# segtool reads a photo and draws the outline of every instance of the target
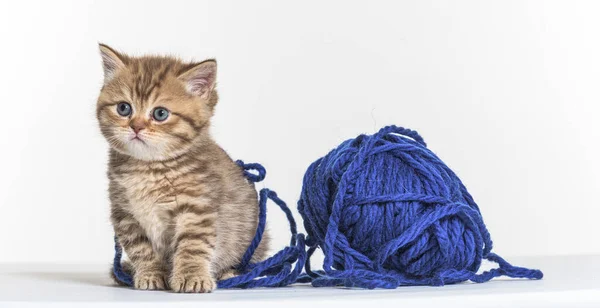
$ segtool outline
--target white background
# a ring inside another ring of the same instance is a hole
[[[103,79],[97,45],[99,40],[127,53],[171,53],[186,59],[218,58],[221,100],[212,126],[216,139],[234,158],[263,162],[269,172],[265,186],[272,188],[295,209],[305,167],[342,141],[364,132],[371,133],[388,123],[418,129],[433,150],[461,177],[479,204],[495,243],[495,251],[503,255],[555,255],[600,253],[599,199],[600,177],[600,18],[600,2],[588,1],[361,1],[302,1],[296,3],[277,1],[72,1],[7,1],[0,3],[0,164],[0,262],[110,262],[112,257],[112,232],[109,224],[106,175],[107,145],[99,133],[94,114],[95,100]],[[285,217],[272,205],[269,221],[279,249],[288,241]]]

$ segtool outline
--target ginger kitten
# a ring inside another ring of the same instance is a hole
[[[111,208],[111,220],[116,234],[130,261],[124,268],[130,268],[136,289],[171,289],[176,292],[211,292],[216,286],[216,280],[231,277],[255,233],[258,220],[257,194],[253,184],[246,180],[241,169],[212,139],[209,133],[209,122],[218,100],[215,83],[217,65],[214,59],[196,63],[185,63],[175,58],[154,56],[132,57],[117,52],[106,45],[100,44],[104,73],[104,83],[97,102],[97,116],[102,134],[110,144],[110,157],[108,171]],[[266,254],[268,238],[264,237],[254,256],[253,263],[262,260]]]

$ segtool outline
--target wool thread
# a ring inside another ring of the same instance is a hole
[[[492,252],[492,242],[477,205],[460,180],[427,146],[422,137],[416,131],[389,125],[372,136],[362,135],[344,142],[330,153],[311,164],[304,177],[302,191],[298,206],[307,234],[307,241],[311,248],[321,247],[325,256],[322,273],[310,273],[313,286],[339,286],[369,288],[394,288],[404,285],[427,285],[438,286],[466,281],[484,282],[501,275],[518,278],[542,279],[542,271],[513,266]],[[500,267],[477,275],[483,258],[498,263]]]

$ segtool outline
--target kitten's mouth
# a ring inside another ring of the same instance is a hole
[[[143,140],[138,136],[133,137],[130,141],[137,142],[135,141],[140,142],[145,145],[146,144],[144,140]]]

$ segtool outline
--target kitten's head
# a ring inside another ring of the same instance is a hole
[[[103,62],[104,74],[104,83],[97,102],[97,116],[102,133],[114,150],[141,160],[154,161],[165,160],[176,157],[188,151],[206,132],[208,123],[218,99],[215,89],[216,63],[213,59],[197,63],[185,63],[175,58],[150,56],[140,57],[131,57],[117,52],[106,45],[100,44],[100,50]]]

